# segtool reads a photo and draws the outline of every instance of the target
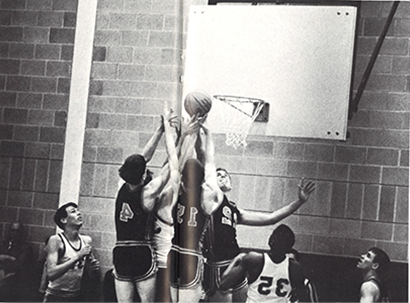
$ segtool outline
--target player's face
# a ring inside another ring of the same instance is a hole
[[[231,190],[231,180],[230,176],[226,171],[222,170],[219,170],[216,172],[217,176],[217,182],[219,187],[223,192],[227,192]]]
[[[357,268],[364,269],[370,269],[373,267],[374,263],[374,259],[375,255],[372,251],[368,251],[367,253],[361,255],[361,257],[358,262],[357,267]]]
[[[66,208],[67,216],[66,220],[67,224],[77,225],[81,226],[83,223],[81,212],[78,209],[78,208],[71,206],[70,206]]]

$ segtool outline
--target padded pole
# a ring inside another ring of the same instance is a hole
[[[401,1],[395,1],[393,4],[387,20],[383,30],[380,36],[374,49],[366,69],[359,86],[354,100],[352,104],[352,108],[348,111],[351,113],[356,113],[358,110],[358,105],[370,75],[383,43],[390,25],[393,19],[395,13],[400,2]]]

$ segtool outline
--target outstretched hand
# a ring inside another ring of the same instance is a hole
[[[305,184],[304,186],[304,178],[301,178],[301,181],[299,185],[298,184],[299,192],[299,200],[303,202],[304,203],[308,200],[310,195],[315,189],[315,183],[311,181],[307,182],[306,186]]]
[[[165,102],[164,107],[164,116],[162,116],[162,122],[164,123],[163,119],[164,121],[164,118],[166,122],[165,123],[169,123],[169,125],[177,130],[178,130],[178,116],[177,116],[172,108],[168,108],[168,102]]]

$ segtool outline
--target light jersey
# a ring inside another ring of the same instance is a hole
[[[287,256],[284,261],[278,264],[274,263],[268,255],[267,253],[264,253],[264,265],[260,274],[256,280],[249,285],[247,296],[247,303],[264,303],[289,302],[292,288],[290,283],[289,266],[289,259]]]
[[[60,277],[54,280],[48,282],[48,286],[46,292],[53,295],[63,297],[73,297],[78,295],[80,291],[81,285],[81,280],[83,273],[84,269],[85,257],[83,259],[76,262],[73,268],[71,268],[64,274]],[[62,256],[59,256],[57,264],[61,264],[66,262],[71,259],[77,258],[77,254],[85,244],[85,242],[80,235],[80,244],[78,248],[73,247],[66,237],[63,233],[59,233],[58,235],[61,239],[63,243],[63,252]]]

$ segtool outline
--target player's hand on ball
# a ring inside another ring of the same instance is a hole
[[[299,185],[298,184],[299,192],[299,200],[303,202],[304,203],[308,200],[310,195],[315,189],[315,183],[311,181],[310,181],[305,184],[304,183],[304,178],[301,178],[301,181]]]

